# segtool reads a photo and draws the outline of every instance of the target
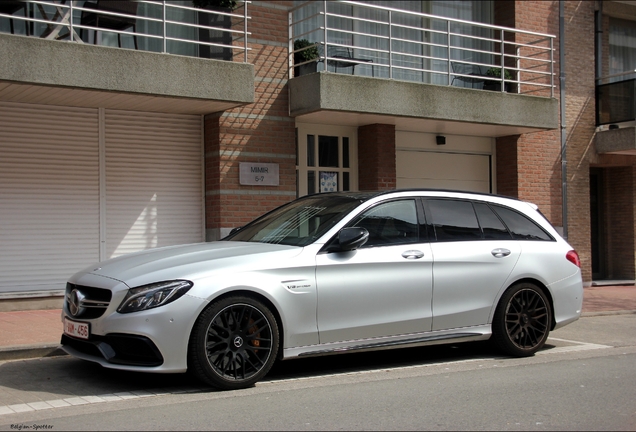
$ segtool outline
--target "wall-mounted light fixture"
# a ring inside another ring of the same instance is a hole
[[[436,141],[437,145],[445,145],[446,143],[446,137],[444,136],[439,135],[437,136],[436,137]]]

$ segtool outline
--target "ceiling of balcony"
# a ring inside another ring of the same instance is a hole
[[[142,95],[138,94],[81,89],[7,82],[0,81],[0,101],[28,103],[33,104],[98,108],[98,107],[138,111],[191,114],[205,114],[227,110],[245,104],[226,101],[193,99],[192,98]]]
[[[537,132],[536,128],[517,126],[490,124],[485,124],[447,120],[403,117],[355,113],[346,113],[335,111],[321,111],[297,116],[295,120],[307,123],[349,126],[360,126],[372,124],[390,124],[395,125],[396,130],[467,136],[473,136],[496,137],[514,135],[532,132]]]

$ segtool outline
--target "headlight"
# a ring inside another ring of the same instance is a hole
[[[174,281],[168,281],[156,283],[130,289],[117,310],[120,313],[130,313],[145,310],[162,306],[171,302],[182,296],[193,286],[192,282],[184,280],[178,280]]]

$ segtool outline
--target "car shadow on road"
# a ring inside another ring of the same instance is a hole
[[[97,364],[67,356],[29,360],[11,361],[0,364],[0,406],[14,404],[17,400],[29,402],[62,399],[74,397],[108,395],[125,395],[131,392],[135,397],[162,394],[208,392],[216,390],[203,384],[188,374],[157,374],[123,371],[104,368]],[[468,360],[504,358],[489,342],[472,342],[466,343],[343,354],[290,360],[277,362],[264,381],[274,381],[351,373]],[[553,349],[554,345],[546,345],[544,350]]]

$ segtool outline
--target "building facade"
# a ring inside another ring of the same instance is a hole
[[[0,102],[0,309],[57,307],[67,278],[81,268],[125,253],[174,244],[216,240],[268,210],[302,195],[337,190],[382,190],[417,186],[496,193],[534,202],[580,253],[585,282],[635,279],[635,162],[634,71],[636,67],[636,1],[351,1],[153,2],[52,1],[6,2],[0,5]]]

